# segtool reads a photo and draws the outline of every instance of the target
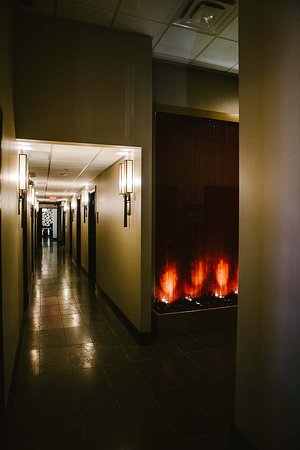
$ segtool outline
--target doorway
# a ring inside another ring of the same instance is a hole
[[[93,282],[95,282],[96,276],[96,228],[95,205],[95,191],[90,193],[89,194],[89,198],[88,221],[88,269],[89,279]]]
[[[40,242],[42,241],[43,246],[47,246],[51,245],[53,239],[57,240],[58,236],[59,218],[58,207],[44,207],[39,209],[37,222],[38,234],[38,241]]]

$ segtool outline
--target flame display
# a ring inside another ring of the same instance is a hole
[[[227,286],[229,274],[229,264],[222,259],[220,259],[218,264],[217,265],[215,273],[216,274],[216,278],[218,285],[218,289],[216,293],[216,295],[220,296],[225,295],[228,293],[228,288]]]
[[[178,282],[178,272],[176,264],[167,264],[165,267],[163,272],[160,278],[160,290],[159,299],[166,302],[170,302],[174,301],[178,298],[176,294],[176,289]]]
[[[187,284],[185,284],[185,296],[196,297],[200,295],[206,275],[206,267],[204,263],[200,260],[198,260],[193,262],[191,270],[191,283]]]
[[[163,267],[156,292],[156,298],[162,302],[169,303],[184,297],[188,299],[196,298],[207,293],[211,293],[218,297],[223,297],[233,292],[238,293],[238,273],[236,263],[230,267],[229,260],[224,256],[217,258],[204,258],[195,260],[190,267],[190,273],[187,280],[180,279],[178,267],[177,263],[167,264]]]

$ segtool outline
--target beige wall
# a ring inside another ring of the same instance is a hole
[[[136,145],[145,140],[145,129],[149,129],[151,116],[147,110],[152,105],[151,78],[151,38],[141,35],[114,31],[107,29],[51,17],[20,12],[21,16],[17,22],[17,52],[16,57],[18,69],[16,76],[16,133],[23,138],[105,144]]]
[[[300,258],[300,129],[299,125],[300,115],[300,55],[298,45],[300,37],[300,3],[295,1],[273,2],[270,10],[268,3],[257,0],[240,1],[240,210],[239,296],[236,399],[236,426],[258,450],[295,450],[300,448],[299,415],[300,395],[299,383],[300,377],[300,280],[299,276]]]
[[[153,96],[154,104],[169,105],[180,107],[206,110],[219,112],[238,116],[239,110],[238,87],[238,77],[231,75],[226,75],[210,72],[202,71],[198,69],[188,69],[184,67],[159,62],[155,62],[153,66],[154,91]]]
[[[18,153],[14,140],[15,136],[13,101],[11,61],[9,25],[8,8],[5,7],[10,2],[0,2],[0,27],[1,31],[0,48],[0,107],[2,108],[4,121],[3,126],[2,153],[1,200],[1,212],[2,228],[1,232],[2,256],[2,272],[3,322],[4,348],[5,394],[7,399],[10,385],[15,356],[18,342],[23,310],[22,283],[22,240],[20,218],[17,213],[17,187]]]
[[[142,198],[141,221],[142,225],[141,244],[141,274],[142,284],[140,300],[142,331],[149,331],[151,327],[152,264],[151,260],[152,242],[152,62],[151,38],[139,34],[125,33],[45,16],[37,16],[24,13],[17,22],[16,89],[15,101],[16,109],[16,132],[18,137],[34,139],[132,146],[142,147]],[[86,225],[82,224],[82,265],[87,271],[87,241],[85,233]]]
[[[99,221],[96,225],[96,244],[97,248],[96,259],[96,282],[122,311],[141,333],[150,329],[144,327],[143,316],[143,296],[141,282],[141,149],[136,149],[131,152],[134,161],[135,189],[132,198],[132,213],[128,218],[128,227],[123,227],[123,207],[124,203],[123,196],[118,195],[118,163],[116,163],[100,175],[96,180],[97,191],[96,209],[99,213]]]

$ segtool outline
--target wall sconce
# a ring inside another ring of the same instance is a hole
[[[28,170],[27,155],[25,154],[19,154],[19,166],[18,181],[19,193],[18,210],[18,214],[19,216],[22,212],[21,222],[21,226],[23,229],[25,217],[25,197],[28,187]]]
[[[89,195],[87,186],[86,185],[83,189],[82,194],[82,205],[84,208],[84,223],[86,223],[87,211],[88,203],[89,199]]]
[[[77,206],[77,201],[75,196],[73,196],[71,202],[71,219],[73,223],[74,218],[75,210]]]
[[[127,227],[127,216],[131,214],[131,194],[133,193],[134,181],[133,164],[133,160],[125,160],[124,163],[119,163],[119,195],[123,195],[124,199],[124,227]]]
[[[35,185],[33,181],[31,180],[29,180],[29,187],[28,192],[29,190],[28,197],[29,201],[32,207],[34,207],[35,203],[35,194],[36,196],[35,189]]]
[[[34,185],[31,185],[30,200],[32,207],[36,206],[35,205],[35,190]]]
[[[76,209],[77,203],[76,198],[77,197],[73,196],[71,202],[71,209],[74,211]]]
[[[67,212],[68,208],[68,206],[67,201],[63,201],[62,203],[61,201],[61,206],[63,207],[63,211],[66,212]]]
[[[37,198],[35,195],[34,207],[37,213],[39,210],[39,203]]]

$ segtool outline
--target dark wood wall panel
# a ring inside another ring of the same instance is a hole
[[[238,147],[238,123],[163,113],[156,113],[156,162],[155,166],[156,186],[156,297],[163,297],[170,301],[191,293],[195,296],[209,292],[223,292],[237,289],[238,239],[238,196],[239,174]],[[218,273],[224,278],[228,271],[228,278],[218,283]]]

